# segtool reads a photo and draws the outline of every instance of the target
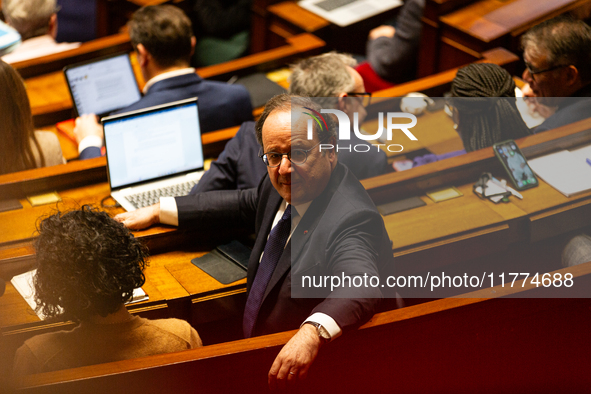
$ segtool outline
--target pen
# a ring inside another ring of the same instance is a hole
[[[590,158],[586,158],[587,165],[588,163],[591,167],[591,159]]]
[[[493,177],[492,179],[493,183],[494,183],[499,186],[510,192],[511,194],[520,199],[523,199],[523,196],[518,192],[514,189],[501,182],[497,179]]]

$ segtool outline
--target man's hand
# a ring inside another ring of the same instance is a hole
[[[542,117],[546,119],[554,114],[556,107],[549,107],[539,102],[529,84],[523,85],[522,91],[524,99],[528,107],[528,112],[532,115],[538,114]]]
[[[395,29],[393,26],[387,25],[383,25],[378,27],[371,30],[369,34],[369,38],[370,40],[374,40],[380,37],[386,37],[390,38],[394,37],[395,33]]]
[[[151,206],[146,207],[130,212],[122,213],[115,216],[114,219],[124,224],[128,228],[134,230],[139,230],[144,229],[154,224],[159,223],[160,208],[160,204],[158,203]]]
[[[97,120],[96,115],[92,114],[87,114],[80,117],[76,118],[74,132],[77,142],[80,143],[85,137],[90,136],[97,136],[103,140],[104,134],[103,127],[99,124]]]
[[[270,390],[283,389],[289,386],[293,385],[296,381],[305,379],[312,363],[315,359],[322,342],[318,335],[317,328],[309,324],[304,324],[299,330],[282,349],[276,358],[268,374],[268,382]]]

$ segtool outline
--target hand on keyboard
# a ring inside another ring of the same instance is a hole
[[[134,230],[139,230],[144,229],[154,224],[159,223],[160,207],[159,203],[147,207],[141,208],[131,212],[122,213],[115,216],[114,219],[124,224],[128,228]]]

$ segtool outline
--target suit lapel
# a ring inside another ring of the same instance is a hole
[[[275,269],[264,294],[263,303],[270,292],[281,280],[281,278],[292,268],[292,261],[297,262],[299,256],[311,238],[315,229],[320,221],[334,193],[338,187],[344,175],[344,167],[337,164],[337,166],[331,175],[330,181],[322,194],[313,201],[298,225],[286,247]]]
[[[276,214],[280,204],[283,200],[282,198],[269,182],[270,191],[266,200],[259,203],[258,209],[258,214],[262,215],[260,226],[257,231],[257,236],[249,262],[247,273],[247,291],[249,292],[259,266],[259,262],[261,255],[263,252]]]

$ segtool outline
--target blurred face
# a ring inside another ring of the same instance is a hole
[[[367,115],[367,111],[363,105],[363,97],[349,96],[345,99],[346,106],[345,104],[344,110],[352,121],[354,120],[354,113],[357,112],[359,124],[363,122]],[[351,67],[347,67],[348,71],[352,76],[354,78],[355,84],[351,92],[356,93],[361,93],[365,92],[365,89],[363,80],[359,73]]]
[[[268,167],[268,173],[273,186],[286,201],[291,204],[302,204],[313,200],[324,190],[330,178],[332,170],[336,164],[336,156],[333,150],[320,152],[318,146],[312,148],[320,142],[316,134],[312,140],[307,140],[307,122],[308,116],[299,112],[294,115],[294,122],[292,126],[292,115],[290,111],[276,110],[269,115],[264,124],[262,131],[263,149],[265,153],[273,152],[288,154],[293,149],[311,150],[307,152],[307,158],[304,164],[297,165],[291,163],[287,156],[283,157],[279,166],[272,168]]]
[[[547,55],[542,50],[536,51],[526,48],[524,55],[524,60],[527,67],[522,76],[525,81],[529,84],[534,95],[540,103],[550,106],[557,105],[552,98],[557,97],[569,97],[572,93],[568,88],[570,83],[566,80],[567,64],[563,67],[559,64],[550,64],[547,59]]]

